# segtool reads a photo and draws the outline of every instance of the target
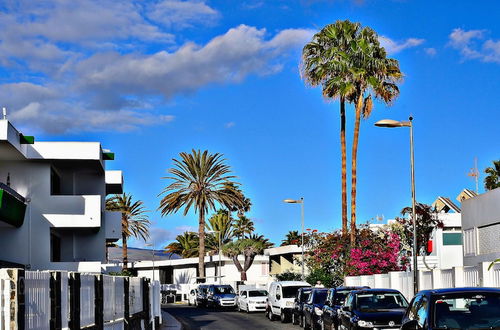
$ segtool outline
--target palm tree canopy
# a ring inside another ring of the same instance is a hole
[[[220,210],[207,220],[206,227],[207,231],[211,231],[214,232],[207,235],[207,246],[209,250],[215,251],[219,251],[219,239],[221,240],[220,244],[223,245],[231,241],[231,240],[235,235],[233,228],[233,222],[234,220],[231,216],[228,211],[224,210]]]
[[[216,210],[216,202],[223,206],[230,205],[238,205],[240,202],[240,196],[234,187],[240,184],[232,181],[236,177],[231,174],[230,166],[226,165],[222,155],[218,153],[211,154],[206,150],[202,152],[199,150],[192,150],[192,153],[180,152],[181,160],[173,159],[175,166],[167,171],[173,176],[163,177],[174,181],[159,194],[164,196],[161,200],[159,208],[163,216],[176,212],[184,208],[183,214],[186,215],[192,207],[195,212],[203,212],[204,215],[210,210]],[[228,185],[231,181],[234,185]]]
[[[183,234],[176,237],[176,241],[171,243],[165,247],[166,252],[173,254],[178,254],[184,258],[188,258],[195,257],[198,253],[198,235],[193,232],[184,232]]]
[[[133,201],[132,195],[124,193],[120,195],[114,195],[106,200],[106,209],[110,211],[119,211],[122,215],[122,229],[123,233],[127,238],[132,236],[138,238],[142,238],[145,242],[149,237],[149,230],[150,222],[147,215],[148,211],[144,209],[143,202],[139,200]]]
[[[486,191],[487,190],[492,190],[500,187],[500,160],[496,161],[493,161],[493,167],[489,167],[485,169],[485,173],[488,174],[485,178],[484,181]]]
[[[255,228],[254,229],[254,224],[252,220],[243,215],[239,215],[237,219],[233,222],[234,233],[236,237],[242,238],[246,235],[249,235],[254,232]]]
[[[298,231],[289,231],[286,235],[282,242],[281,246],[292,245],[301,245],[301,236]]]

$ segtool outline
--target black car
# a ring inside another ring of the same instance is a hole
[[[396,329],[400,327],[402,319],[408,305],[406,298],[397,290],[387,289],[366,289],[362,290],[351,291],[347,297],[339,317],[341,329],[365,329],[369,328],[390,329]]]
[[[350,292],[354,290],[369,289],[369,287],[365,286],[352,287],[344,286],[333,288],[328,290],[327,298],[323,307],[322,320],[323,325],[323,329],[328,330],[337,329],[339,325],[339,320],[338,316],[341,308],[344,303],[345,299]]]
[[[195,305],[198,307],[202,307],[207,306],[207,297],[209,285],[199,285],[196,291]]]
[[[401,329],[500,329],[500,289],[473,287],[475,288],[463,288],[441,289],[420,291],[412,300],[403,318]]]
[[[328,289],[322,288],[313,288],[309,296],[308,300],[304,303],[303,308],[304,320],[303,325],[304,329],[312,329],[314,330],[322,328],[320,323],[322,312],[323,306],[327,296]]]
[[[312,289],[311,287],[305,287],[297,290],[297,291],[294,302],[294,306],[292,312],[292,323],[296,325],[299,324],[302,328],[303,324],[303,306],[306,301],[307,300]]]

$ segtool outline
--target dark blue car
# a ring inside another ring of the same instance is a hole
[[[383,329],[399,329],[408,304],[407,300],[398,290],[386,289],[365,289],[361,290],[351,291],[347,297],[339,317],[340,319],[340,328],[345,329],[354,330],[374,328]]]
[[[323,329],[328,330],[338,329],[339,324],[339,320],[338,316],[341,308],[347,296],[352,290],[370,289],[366,286],[341,286],[339,287],[329,289],[325,303],[323,307],[322,320],[323,325]]]
[[[299,324],[297,325],[303,326],[303,306],[304,304],[307,300],[312,289],[311,287],[305,287],[297,290],[297,291],[292,312],[292,323],[295,325]]]
[[[323,306],[327,297],[328,289],[322,288],[313,288],[309,296],[308,300],[304,303],[303,310],[304,317],[303,328],[306,329],[314,329],[312,330],[320,329],[320,323],[322,312]]]
[[[420,291],[412,300],[408,309],[403,318],[401,329],[500,329],[500,289],[475,287],[473,288],[462,288],[440,289]]]

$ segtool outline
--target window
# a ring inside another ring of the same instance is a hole
[[[418,315],[417,314],[418,308],[422,299],[423,296],[419,295],[417,295],[413,300],[411,303],[411,305],[408,311],[408,319],[411,320],[417,319]]]
[[[61,260],[61,239],[55,233],[51,233],[50,236],[50,244],[51,262],[60,262]]]
[[[60,195],[61,193],[61,181],[60,177],[54,169],[55,168],[51,168],[51,182],[50,180],[51,195]]]
[[[420,327],[424,327],[425,322],[426,324],[427,319],[428,301],[427,297],[424,296],[421,301],[418,307],[417,314],[417,320]]]
[[[462,234],[459,232],[443,232],[443,245],[462,245]]]
[[[249,297],[264,297],[268,295],[267,291],[263,290],[256,290],[254,291],[248,291]]]

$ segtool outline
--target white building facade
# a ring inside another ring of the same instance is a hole
[[[13,264],[32,269],[44,269],[100,272],[106,257],[106,241],[115,241],[120,238],[121,228],[121,218],[119,213],[105,211],[106,194],[122,192],[123,182],[121,171],[105,171],[105,161],[114,159],[114,154],[103,150],[99,142],[35,142],[33,137],[21,135],[11,123],[4,119],[0,121],[0,261],[5,265]]]

